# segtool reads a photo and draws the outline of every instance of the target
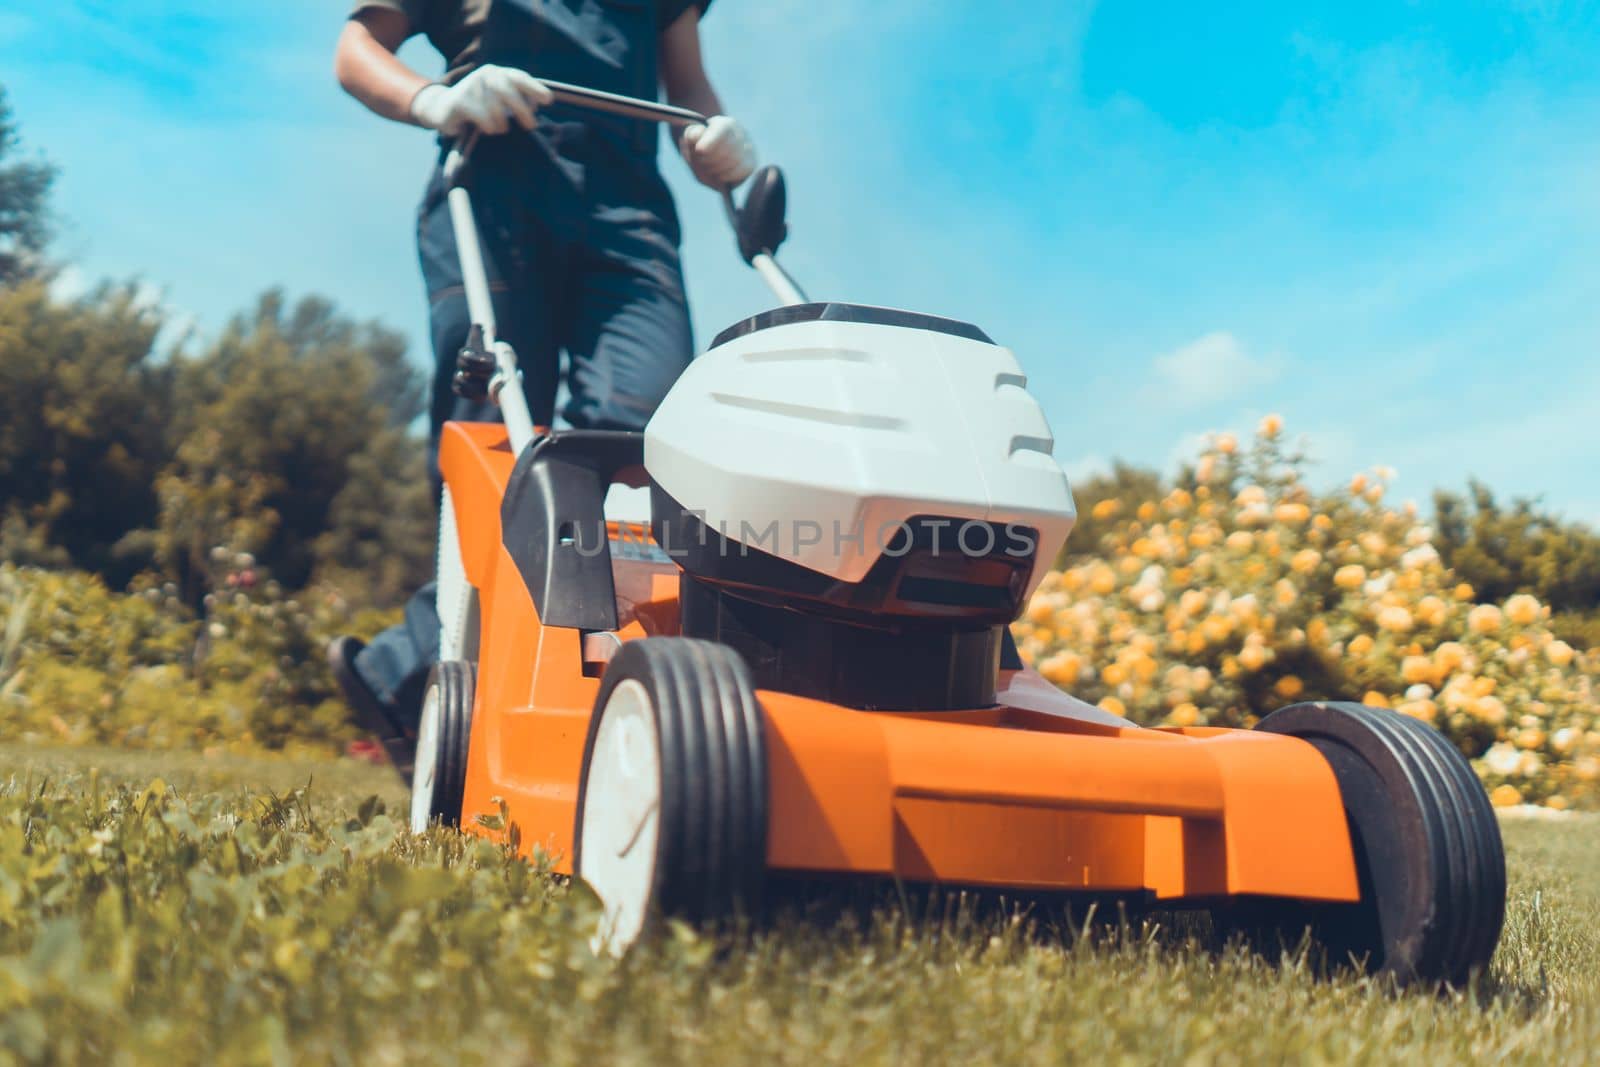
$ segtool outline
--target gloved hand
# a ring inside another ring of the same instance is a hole
[[[431,84],[418,91],[410,105],[411,117],[421,126],[455,137],[474,127],[486,135],[499,135],[507,132],[513,119],[524,129],[534,129],[537,109],[553,102],[553,94],[543,83],[521,69],[486,64],[474,70],[453,86]]]
[[[726,115],[715,115],[705,125],[693,124],[684,129],[680,139],[680,150],[694,175],[702,183],[718,191],[740,183],[754,170],[757,159],[754,147],[746,131],[736,119]]]

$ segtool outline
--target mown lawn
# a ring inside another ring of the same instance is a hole
[[[66,1063],[388,1063],[392,1062],[881,1064],[986,1063],[1591,1062],[1600,1043],[1600,817],[1505,822],[1513,894],[1506,935],[1492,971],[1476,988],[1455,994],[1398,993],[1353,974],[1318,979],[1303,956],[1266,960],[1239,947],[1212,948],[1201,923],[1164,921],[1070,933],[1055,915],[971,917],[956,905],[908,918],[892,906],[824,928],[787,921],[747,939],[710,939],[681,930],[620,962],[596,959],[586,946],[593,910],[588,900],[485,843],[438,831],[417,839],[398,827],[404,795],[387,770],[343,764],[0,747],[0,1060]]]

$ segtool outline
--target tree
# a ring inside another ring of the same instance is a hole
[[[290,307],[276,290],[263,296],[252,313],[236,317],[207,352],[177,368],[173,406],[174,460],[161,475],[157,545],[164,567],[180,582],[187,600],[196,604],[213,583],[213,555],[231,561],[244,552],[284,585],[302,587],[323,570],[381,569],[382,599],[396,599],[427,574],[432,551],[428,496],[422,466],[423,444],[404,429],[422,411],[421,375],[405,361],[403,339],[376,324],[353,324],[324,299],[307,298]]]
[[[0,85],[0,285],[10,285],[34,272],[38,264],[38,258],[49,240],[51,227],[48,212],[48,198],[56,176],[55,168],[43,161],[14,159],[21,143],[4,87]]]
[[[1499,601],[1516,592],[1530,592],[1556,611],[1588,612],[1600,607],[1600,534],[1584,524],[1564,521],[1539,509],[1534,501],[1519,497],[1506,506],[1498,502],[1487,487],[1473,480],[1466,497],[1441,490],[1435,494],[1436,545],[1447,564],[1472,585],[1481,601]]]
[[[0,289],[0,521],[0,548],[10,560],[82,567],[102,573],[119,585],[148,563],[131,534],[155,522],[154,478],[165,462],[170,369],[154,361],[151,347],[162,323],[159,314],[137,300],[132,286],[102,288],[76,301],[53,300],[44,281],[37,279]]]

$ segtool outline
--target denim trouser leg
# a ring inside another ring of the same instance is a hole
[[[402,709],[406,713],[403,725],[414,728],[427,673],[438,659],[440,627],[435,601],[435,582],[429,581],[413,594],[405,606],[403,621],[376,636],[356,658],[356,668],[381,699]]]

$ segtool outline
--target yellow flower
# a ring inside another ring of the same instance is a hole
[[[1414,624],[1412,615],[1406,608],[1396,605],[1391,605],[1381,609],[1377,616],[1378,625],[1385,630],[1399,633],[1408,632],[1412,629]]]
[[[1043,660],[1039,666],[1039,671],[1046,679],[1059,686],[1070,686],[1076,683],[1080,675],[1083,663],[1081,657],[1071,652],[1060,652]]]
[[[1459,601],[1465,602],[1473,600],[1475,596],[1475,590],[1469,583],[1463,582],[1455,586],[1453,592],[1453,596]]]
[[[1169,493],[1163,502],[1168,510],[1179,513],[1185,511],[1191,506],[1193,499],[1190,493],[1183,489],[1179,488]]]
[[[1332,528],[1332,519],[1327,515],[1323,514],[1319,514],[1314,517],[1312,524],[1313,528],[1320,531],[1326,531]]]
[[[1429,595],[1422,598],[1417,605],[1417,615],[1422,623],[1430,627],[1437,627],[1443,625],[1448,611],[1447,604],[1437,596]]]
[[[1326,622],[1320,618],[1314,618],[1307,625],[1307,635],[1312,644],[1321,646],[1327,642],[1329,632]]]
[[[1264,505],[1268,500],[1265,488],[1255,484],[1248,484],[1237,493],[1235,500],[1236,506],[1245,507],[1253,505]]]
[[[1114,517],[1121,511],[1122,505],[1121,501],[1113,498],[1109,498],[1097,502],[1091,510],[1092,517],[1098,520],[1105,520]]]
[[[1343,589],[1352,590],[1360,587],[1365,580],[1366,576],[1365,568],[1358,564],[1349,564],[1339,568],[1335,573],[1334,578],[1335,585]]]
[[[1290,524],[1300,524],[1309,520],[1311,516],[1310,508],[1306,504],[1299,502],[1286,502],[1278,504],[1274,511],[1274,517],[1277,521]]]
[[[1274,686],[1275,691],[1279,697],[1288,700],[1292,700],[1299,696],[1304,690],[1304,683],[1297,675],[1289,674],[1278,679]]]
[[[1545,648],[1546,658],[1554,665],[1558,667],[1567,667],[1572,661],[1575,654],[1574,649],[1567,642],[1558,639],[1550,642]]]
[[[1150,501],[1145,501],[1139,505],[1136,514],[1139,519],[1144,522],[1149,522],[1155,518],[1157,511],[1155,504]]]
[[[1217,436],[1213,445],[1217,451],[1225,455],[1233,454],[1237,449],[1237,438],[1231,433],[1222,433]]]
[[[1505,616],[1514,624],[1526,626],[1536,622],[1541,616],[1542,606],[1535,597],[1525,594],[1512,595],[1504,604]]]
[[[1469,707],[1470,713],[1476,718],[1488,725],[1498,726],[1504,723],[1507,716],[1507,711],[1503,702],[1498,698],[1491,695],[1482,695],[1473,700]]]
[[[1435,662],[1441,675],[1448,675],[1464,664],[1467,658],[1467,651],[1464,646],[1457,642],[1449,641],[1441,644],[1436,648],[1434,654]]]
[[[1237,659],[1239,664],[1247,670],[1252,671],[1259,670],[1267,661],[1267,654],[1262,646],[1258,644],[1247,644],[1239,653]]]
[[[1353,656],[1363,656],[1369,653],[1374,645],[1373,639],[1368,634],[1359,634],[1349,642],[1347,651]]]
[[[1322,557],[1320,553],[1314,549],[1307,548],[1297,552],[1291,557],[1290,566],[1294,572],[1304,575],[1313,573],[1321,561]]]
[[[1174,726],[1183,727],[1194,726],[1199,720],[1199,714],[1197,706],[1191,702],[1183,702],[1176,706],[1168,715],[1168,722]]]
[[[1089,589],[1092,593],[1102,596],[1110,594],[1116,588],[1116,577],[1111,568],[1102,564],[1098,564],[1094,568],[1089,578]]]
[[[1426,656],[1418,655],[1408,655],[1402,660],[1401,673],[1403,680],[1410,684],[1426,683],[1434,684],[1436,680],[1436,669],[1432,660]]]
[[[1407,715],[1425,722],[1432,722],[1437,715],[1437,707],[1434,701],[1430,699],[1418,699],[1401,702],[1395,710]]]
[[[1114,662],[1105,666],[1101,672],[1101,677],[1107,686],[1118,686],[1128,679],[1128,670],[1122,663]]]
[[[1368,483],[1365,475],[1358,473],[1352,477],[1349,486],[1349,490],[1352,495],[1357,495],[1362,493],[1366,488]]]
[[[1126,716],[1127,710],[1123,702],[1115,696],[1106,696],[1100,701],[1098,706],[1102,709],[1118,716]]]
[[[1390,704],[1388,698],[1383,694],[1375,690],[1370,690],[1363,695],[1362,703],[1367,706],[1383,708],[1389,708]]]
[[[1274,438],[1283,430],[1283,418],[1277,414],[1269,414],[1260,421],[1258,428],[1258,435],[1265,438]]]
[[[1471,610],[1468,615],[1468,627],[1472,632],[1480,634],[1490,634],[1500,629],[1503,619],[1501,610],[1493,605],[1478,605]]]
[[[1509,807],[1521,804],[1523,798],[1521,793],[1516,787],[1509,784],[1502,784],[1494,789],[1490,795],[1491,803],[1497,807]]]

